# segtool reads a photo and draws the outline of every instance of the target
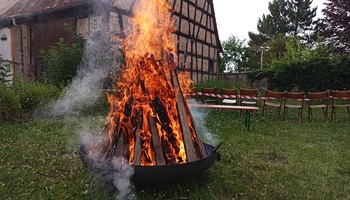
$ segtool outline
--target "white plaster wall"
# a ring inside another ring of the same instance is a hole
[[[11,34],[11,29],[7,28],[2,28],[4,29],[0,29],[0,51],[1,59],[5,61],[1,61],[0,64],[2,64],[3,65],[9,63],[7,62],[6,61],[11,61],[13,60],[12,55],[12,50],[11,45],[12,41]],[[10,77],[7,77],[11,80],[12,79],[12,72],[11,75]],[[11,68],[11,73],[12,71],[12,69]]]

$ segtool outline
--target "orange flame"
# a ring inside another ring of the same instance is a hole
[[[179,73],[178,76],[180,84],[180,87],[184,95],[185,96],[191,93],[192,92],[191,87],[192,83],[193,85],[193,81],[190,77],[190,73],[188,72],[182,72],[184,73]]]
[[[152,136],[147,119],[149,115],[156,119],[156,125],[161,143],[165,145],[167,150],[165,156],[168,163],[173,164],[186,162],[186,155],[177,109],[176,89],[173,88],[170,77],[170,71],[175,69],[176,51],[176,43],[175,36],[172,34],[174,31],[172,15],[168,0],[140,0],[134,7],[134,13],[130,21],[130,28],[127,32],[127,37],[122,42],[122,46],[125,56],[125,65],[119,78],[116,86],[121,92],[119,100],[114,96],[107,96],[111,105],[108,121],[112,121],[111,125],[116,127],[119,132],[124,134],[124,140],[128,141],[129,149],[129,164],[133,164],[135,157],[135,144],[138,136],[142,142],[141,161],[141,165],[156,165],[154,150],[152,146]],[[163,116],[155,112],[155,104],[163,108],[167,116]],[[190,85],[188,81],[183,83],[183,85],[181,80],[181,87],[187,87]]]

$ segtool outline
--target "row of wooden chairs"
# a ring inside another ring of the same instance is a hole
[[[284,117],[288,122],[288,109],[298,109],[298,121],[300,122],[302,118],[302,113],[305,101],[307,103],[308,115],[308,119],[312,118],[313,123],[314,122],[313,109],[322,109],[325,121],[328,121],[328,107],[331,106],[331,120],[339,121],[336,114],[336,108],[346,108],[350,119],[350,90],[342,91],[331,91],[313,92],[309,92],[305,94],[304,92],[278,92],[266,90],[265,95],[263,106],[263,115],[265,118],[268,105],[276,108],[276,120],[279,116],[280,112],[283,106],[284,112]]]
[[[236,89],[220,88],[220,95],[222,95],[233,96],[237,98],[225,98],[220,102],[223,104],[230,104],[235,105],[240,104],[238,105],[252,106],[256,106],[257,104],[258,90],[256,89],[240,89],[239,91],[240,97],[241,95],[240,101],[237,101],[238,94],[238,90]],[[201,96],[202,101],[205,103],[213,103],[218,104],[218,98],[204,95]],[[215,88],[201,88],[201,90],[202,94],[217,94],[217,89]],[[247,98],[242,98],[245,97]]]
[[[324,119],[328,122],[328,107],[331,106],[331,120],[338,122],[336,111],[337,108],[346,108],[350,119],[350,90],[340,91],[309,92],[305,94],[304,92],[279,92],[267,90],[266,89],[264,98],[262,98],[263,102],[263,109],[262,113],[265,118],[268,107],[274,107],[276,111],[275,114],[277,120],[283,107],[285,121],[288,121],[288,111],[291,109],[298,109],[298,121],[301,122],[304,105],[306,101],[308,112],[308,119],[312,118],[313,123],[314,121],[314,117],[312,111],[314,109],[322,109],[324,115]],[[258,89],[239,89],[239,100],[238,97],[238,90],[234,89],[220,88],[220,95],[229,95],[237,98],[222,98],[221,104],[226,104],[246,106],[257,106],[259,98],[258,97]],[[212,96],[202,95],[201,98],[204,103],[213,103],[218,104],[219,102],[217,96]],[[202,94],[217,94],[217,88],[201,88]]]

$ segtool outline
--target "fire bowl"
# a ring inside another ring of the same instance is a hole
[[[181,164],[174,165],[150,166],[134,166],[134,174],[132,180],[135,184],[142,184],[163,183],[172,182],[182,180],[191,177],[198,176],[204,173],[215,161],[219,156],[217,149],[221,146],[215,147],[204,143],[205,151],[207,155],[203,159],[192,162]],[[89,150],[91,150],[91,145],[88,143],[81,143],[79,150],[80,154],[80,158],[82,162],[88,169],[97,173],[113,173],[115,169],[114,168],[111,162],[107,162],[96,159],[88,155]]]

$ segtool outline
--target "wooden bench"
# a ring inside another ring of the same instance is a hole
[[[257,107],[249,106],[240,106],[224,105],[220,105],[202,104],[189,104],[189,107],[205,108],[220,109],[240,110],[243,111],[244,109],[245,113],[245,126],[246,126],[249,131],[250,129],[250,124],[251,112],[253,111],[257,111],[261,108]]]

